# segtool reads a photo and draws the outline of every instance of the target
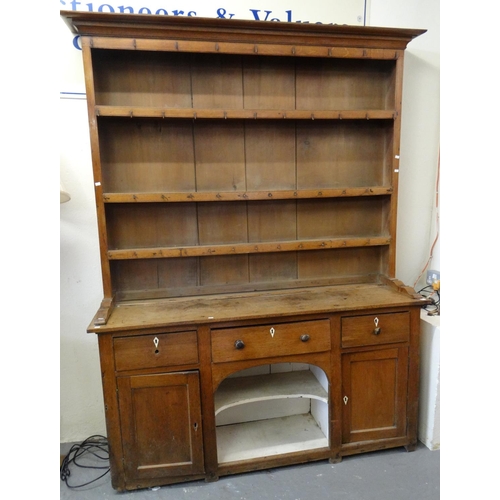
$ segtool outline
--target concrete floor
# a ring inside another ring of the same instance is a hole
[[[404,447],[347,457],[339,464],[331,464],[325,461],[224,477],[213,483],[198,481],[162,487],[158,489],[141,490],[123,493],[119,493],[113,490],[110,483],[109,474],[94,484],[76,490],[68,488],[64,482],[60,481],[60,500],[117,499],[121,496],[124,500],[327,500],[438,500],[440,496],[440,451],[431,451],[420,442],[415,452],[407,453]],[[72,468],[70,480],[74,484],[80,484],[100,475],[93,470]],[[70,449],[61,445],[61,454]]]

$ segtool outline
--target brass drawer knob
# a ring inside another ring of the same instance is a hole
[[[235,348],[238,350],[244,349],[245,345],[244,341],[240,340],[236,340],[234,344]]]
[[[307,342],[310,338],[311,337],[307,334],[304,334],[300,336],[300,340],[303,342]]]

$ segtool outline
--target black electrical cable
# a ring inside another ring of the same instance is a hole
[[[68,453],[64,458],[60,467],[60,479],[64,481],[68,488],[80,488],[95,482],[106,475],[110,471],[109,462],[109,448],[107,438],[100,435],[92,435],[81,443],[73,445]],[[68,479],[71,475],[70,466],[72,464],[77,467],[100,470],[106,470],[103,474],[85,483],[73,485],[69,484]],[[103,466],[91,465],[85,465],[79,461],[82,457],[89,454],[99,461],[108,462],[108,464]]]
[[[440,315],[440,291],[435,289],[430,285],[424,287],[417,292],[423,295],[431,300],[432,304],[424,308],[428,313],[428,315],[435,316]],[[437,294],[437,299],[433,296]],[[433,309],[429,309],[430,306]]]

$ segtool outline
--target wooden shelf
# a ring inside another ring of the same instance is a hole
[[[251,109],[202,109],[186,108],[182,109],[174,108],[120,106],[99,105],[95,109],[96,116],[111,117],[144,118],[173,118],[196,119],[267,119],[326,120],[353,119],[357,120],[374,119],[394,119],[398,114],[395,109],[384,110],[373,109],[359,110],[344,109],[340,110],[297,110],[293,109],[283,110]]]
[[[392,238],[384,236],[380,237],[346,238],[303,240],[272,242],[244,243],[174,247],[143,248],[108,250],[107,255],[110,260],[145,259],[191,257],[222,255],[232,255],[258,253],[289,252],[295,251],[318,250],[341,248],[368,247],[390,245]]]
[[[299,371],[233,378],[228,378],[223,381],[215,393],[215,415],[234,406],[260,401],[290,398],[312,398],[328,403],[328,394],[309,370]]]
[[[303,314],[328,314],[342,311],[348,304],[353,311],[362,311],[368,308],[409,307],[417,302],[419,306],[425,306],[427,302],[424,298],[417,295],[411,290],[400,288],[399,282],[392,280],[382,283],[373,279],[369,282],[326,286],[305,286],[298,288],[267,290],[265,294],[257,290],[237,293],[225,293],[221,290],[210,296],[188,296],[147,300],[130,297],[125,302],[117,303],[108,322],[96,328],[92,322],[88,328],[88,332],[96,333],[101,332],[132,331],[147,327],[161,328],[167,326],[177,326],[195,325],[202,322],[207,324],[243,320],[248,321],[268,316],[278,318]]]
[[[280,42],[274,27],[250,23],[240,33],[223,31],[208,41],[205,20],[196,40],[168,20],[158,19],[163,29],[174,29],[175,38],[151,39],[150,24],[140,16],[141,35],[128,40],[94,34],[83,41],[92,69],[88,87],[93,142],[96,196],[100,225],[103,279],[106,297],[204,295],[216,290],[265,289],[271,283],[286,287],[324,280],[329,283],[362,279],[365,275],[394,274],[398,174],[400,114],[403,49],[418,31],[383,30],[398,37],[398,46],[369,46],[382,34],[378,31],[354,30],[358,46],[339,46],[338,34],[319,28],[289,27]],[[256,40],[256,29],[264,29],[266,40]],[[101,24],[101,16],[92,17],[94,23]]]
[[[168,300],[196,296],[205,298],[208,296],[233,293],[269,293],[280,289],[283,290],[306,288],[311,290],[318,287],[327,286],[346,286],[354,284],[367,283],[377,283],[379,278],[377,275],[355,275],[353,276],[343,276],[339,278],[315,279],[299,279],[267,282],[263,281],[257,282],[253,281],[245,284],[239,283],[236,285],[216,285],[206,286],[202,285],[198,286],[169,288],[162,288],[143,290],[139,289],[135,290],[119,291],[115,296],[116,303],[121,304],[132,302],[143,302],[153,300]],[[93,324],[107,324],[99,319],[104,316],[100,314],[93,319]],[[132,261],[119,261],[122,262],[134,262]]]
[[[311,190],[279,190],[257,191],[243,191],[193,192],[139,193],[104,193],[103,198],[105,203],[146,203],[169,202],[173,203],[184,202],[248,201],[269,200],[302,199],[314,199],[344,197],[373,196],[391,195],[394,189],[390,186],[368,186],[366,187],[351,187],[331,189]]]

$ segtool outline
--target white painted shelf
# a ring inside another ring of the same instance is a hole
[[[226,409],[239,405],[261,401],[290,398],[303,398],[316,399],[328,403],[328,394],[310,370],[303,370],[283,373],[278,373],[245,377],[227,378],[220,385],[215,394],[215,415]]]
[[[318,424],[316,412],[312,411],[311,400],[317,400],[325,404],[325,415],[328,416],[328,393],[310,370],[301,370],[280,373],[230,378],[224,380],[215,393],[215,412],[225,424],[217,426],[218,463],[226,463],[301,451],[328,447],[328,438]],[[238,407],[242,408],[237,412],[232,412]],[[220,417],[227,414],[228,418],[224,419]],[[322,424],[328,427],[327,421]]]
[[[305,414],[236,424],[217,427],[217,440],[218,460],[219,464],[264,457],[273,456],[281,454],[328,447],[328,439],[321,430],[311,414]]]

